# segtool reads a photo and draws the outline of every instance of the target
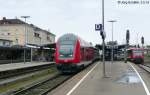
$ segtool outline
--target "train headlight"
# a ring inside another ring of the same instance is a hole
[[[70,54],[72,55],[68,55],[72,57],[74,55]]]
[[[62,56],[64,55],[59,55]]]

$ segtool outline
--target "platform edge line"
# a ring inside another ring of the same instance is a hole
[[[150,93],[147,86],[146,85],[144,81],[138,72],[135,68],[130,62],[129,64],[134,70],[140,79],[142,83],[144,88],[147,95],[150,95]]]
[[[97,67],[98,63],[85,75],[73,88],[65,95],[71,95],[72,92],[79,86],[90,73]]]

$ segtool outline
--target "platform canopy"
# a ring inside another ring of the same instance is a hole
[[[56,47],[56,43],[52,43],[50,44],[46,44],[39,46],[42,48],[51,48],[55,49]]]
[[[116,45],[115,44],[114,49],[121,49],[125,48],[126,45],[124,44],[122,45]],[[102,50],[102,45],[98,44],[97,43],[95,47],[99,49],[100,50]],[[105,49],[112,49],[108,47],[111,47],[107,45],[106,44]]]

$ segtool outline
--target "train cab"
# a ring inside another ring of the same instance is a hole
[[[65,34],[59,38],[56,44],[56,48],[55,59],[57,67],[57,69],[63,72],[68,71],[75,71],[82,68],[86,66],[94,60],[96,53],[97,55],[96,51],[97,52],[91,44],[83,40],[79,37],[73,34],[69,33],[67,34]]]
[[[128,54],[127,60],[133,62],[137,64],[140,64],[144,62],[144,49],[142,48],[129,48],[127,51],[127,56]]]

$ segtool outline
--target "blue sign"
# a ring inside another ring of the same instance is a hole
[[[101,31],[102,29],[102,24],[95,24],[95,31]]]

